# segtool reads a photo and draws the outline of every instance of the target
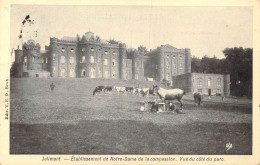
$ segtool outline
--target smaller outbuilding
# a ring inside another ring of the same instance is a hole
[[[223,95],[227,96],[230,95],[230,75],[228,74],[223,75],[221,74],[217,74],[199,73],[188,73],[184,74],[175,76],[172,77],[173,83],[173,87],[175,88],[179,88],[185,91],[185,93],[198,93],[196,92],[206,95]]]

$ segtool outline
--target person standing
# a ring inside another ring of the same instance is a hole
[[[54,83],[52,82],[50,86],[52,93],[55,87]]]

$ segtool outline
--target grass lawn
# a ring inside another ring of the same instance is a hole
[[[196,107],[189,95],[185,96],[184,114],[179,114],[170,112],[160,113],[153,113],[149,111],[143,112],[139,111],[140,106],[139,102],[146,100],[154,100],[156,97],[144,98],[139,96],[127,94],[102,94],[93,96],[92,92],[97,85],[108,85],[129,86],[152,87],[153,82],[126,81],[86,79],[61,79],[55,78],[37,79],[24,78],[20,79],[11,79],[11,99],[10,148],[10,153],[13,154],[147,154],[202,154],[207,155],[214,154],[218,155],[227,154],[233,155],[248,154],[252,154],[252,105],[247,103],[242,105],[228,101],[224,104],[220,102],[214,102],[206,101],[203,107]],[[226,143],[233,143],[233,148],[226,152]],[[56,86],[54,92],[50,92],[50,85],[53,81]]]

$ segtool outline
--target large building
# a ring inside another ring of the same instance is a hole
[[[41,52],[39,44],[31,40],[23,44],[22,50],[15,50],[15,62],[17,66],[17,70],[15,72],[15,77],[49,77],[47,76],[56,77],[86,77],[93,78],[136,79],[144,79],[143,66],[143,54],[140,47],[138,50],[132,50],[128,51],[125,44],[114,40],[110,41],[101,40],[98,36],[94,36],[93,32],[88,32],[81,38],[78,36],[74,38],[72,37],[63,37],[62,39],[50,38],[50,45],[45,47],[45,51]]]
[[[125,44],[117,41],[111,40],[110,41],[102,40],[92,32],[88,32],[81,37],[64,37],[60,39],[54,38],[50,38],[50,45],[45,47],[45,51],[41,53],[41,48],[39,44],[31,40],[23,44],[22,50],[19,49],[15,50],[15,61],[16,69],[14,72],[16,77],[84,77],[95,78],[118,79],[130,79],[143,80],[146,78],[152,78],[158,81],[168,81],[172,83],[173,88],[179,88],[188,93],[192,93],[199,92],[205,94],[212,95],[217,93],[226,95],[230,95],[230,79],[229,75],[195,73],[191,73],[191,57],[190,48],[178,49],[170,45],[162,45],[151,51],[147,51],[145,47],[141,46],[136,50],[134,49],[127,49]]]

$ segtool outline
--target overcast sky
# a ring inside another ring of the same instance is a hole
[[[160,45],[169,44],[177,48],[190,48],[192,55],[200,58],[206,55],[213,57],[215,54],[219,59],[224,57],[222,51],[228,47],[241,47],[253,48],[253,25],[252,8],[248,7],[162,7],[140,6],[51,6],[13,5],[11,8],[11,48],[17,48],[17,46],[31,38],[37,41],[44,50],[44,45],[49,45],[50,37],[62,38],[64,36],[69,36],[74,37],[78,34],[81,36],[90,30],[104,40],[113,39],[126,43],[128,48],[136,48],[140,45],[146,46],[148,50],[153,49]],[[22,24],[23,20],[25,19],[26,15],[30,15],[30,19],[35,22],[30,27],[29,23]],[[23,32],[23,41],[19,37],[21,28]],[[34,30],[38,32],[36,37]]]

